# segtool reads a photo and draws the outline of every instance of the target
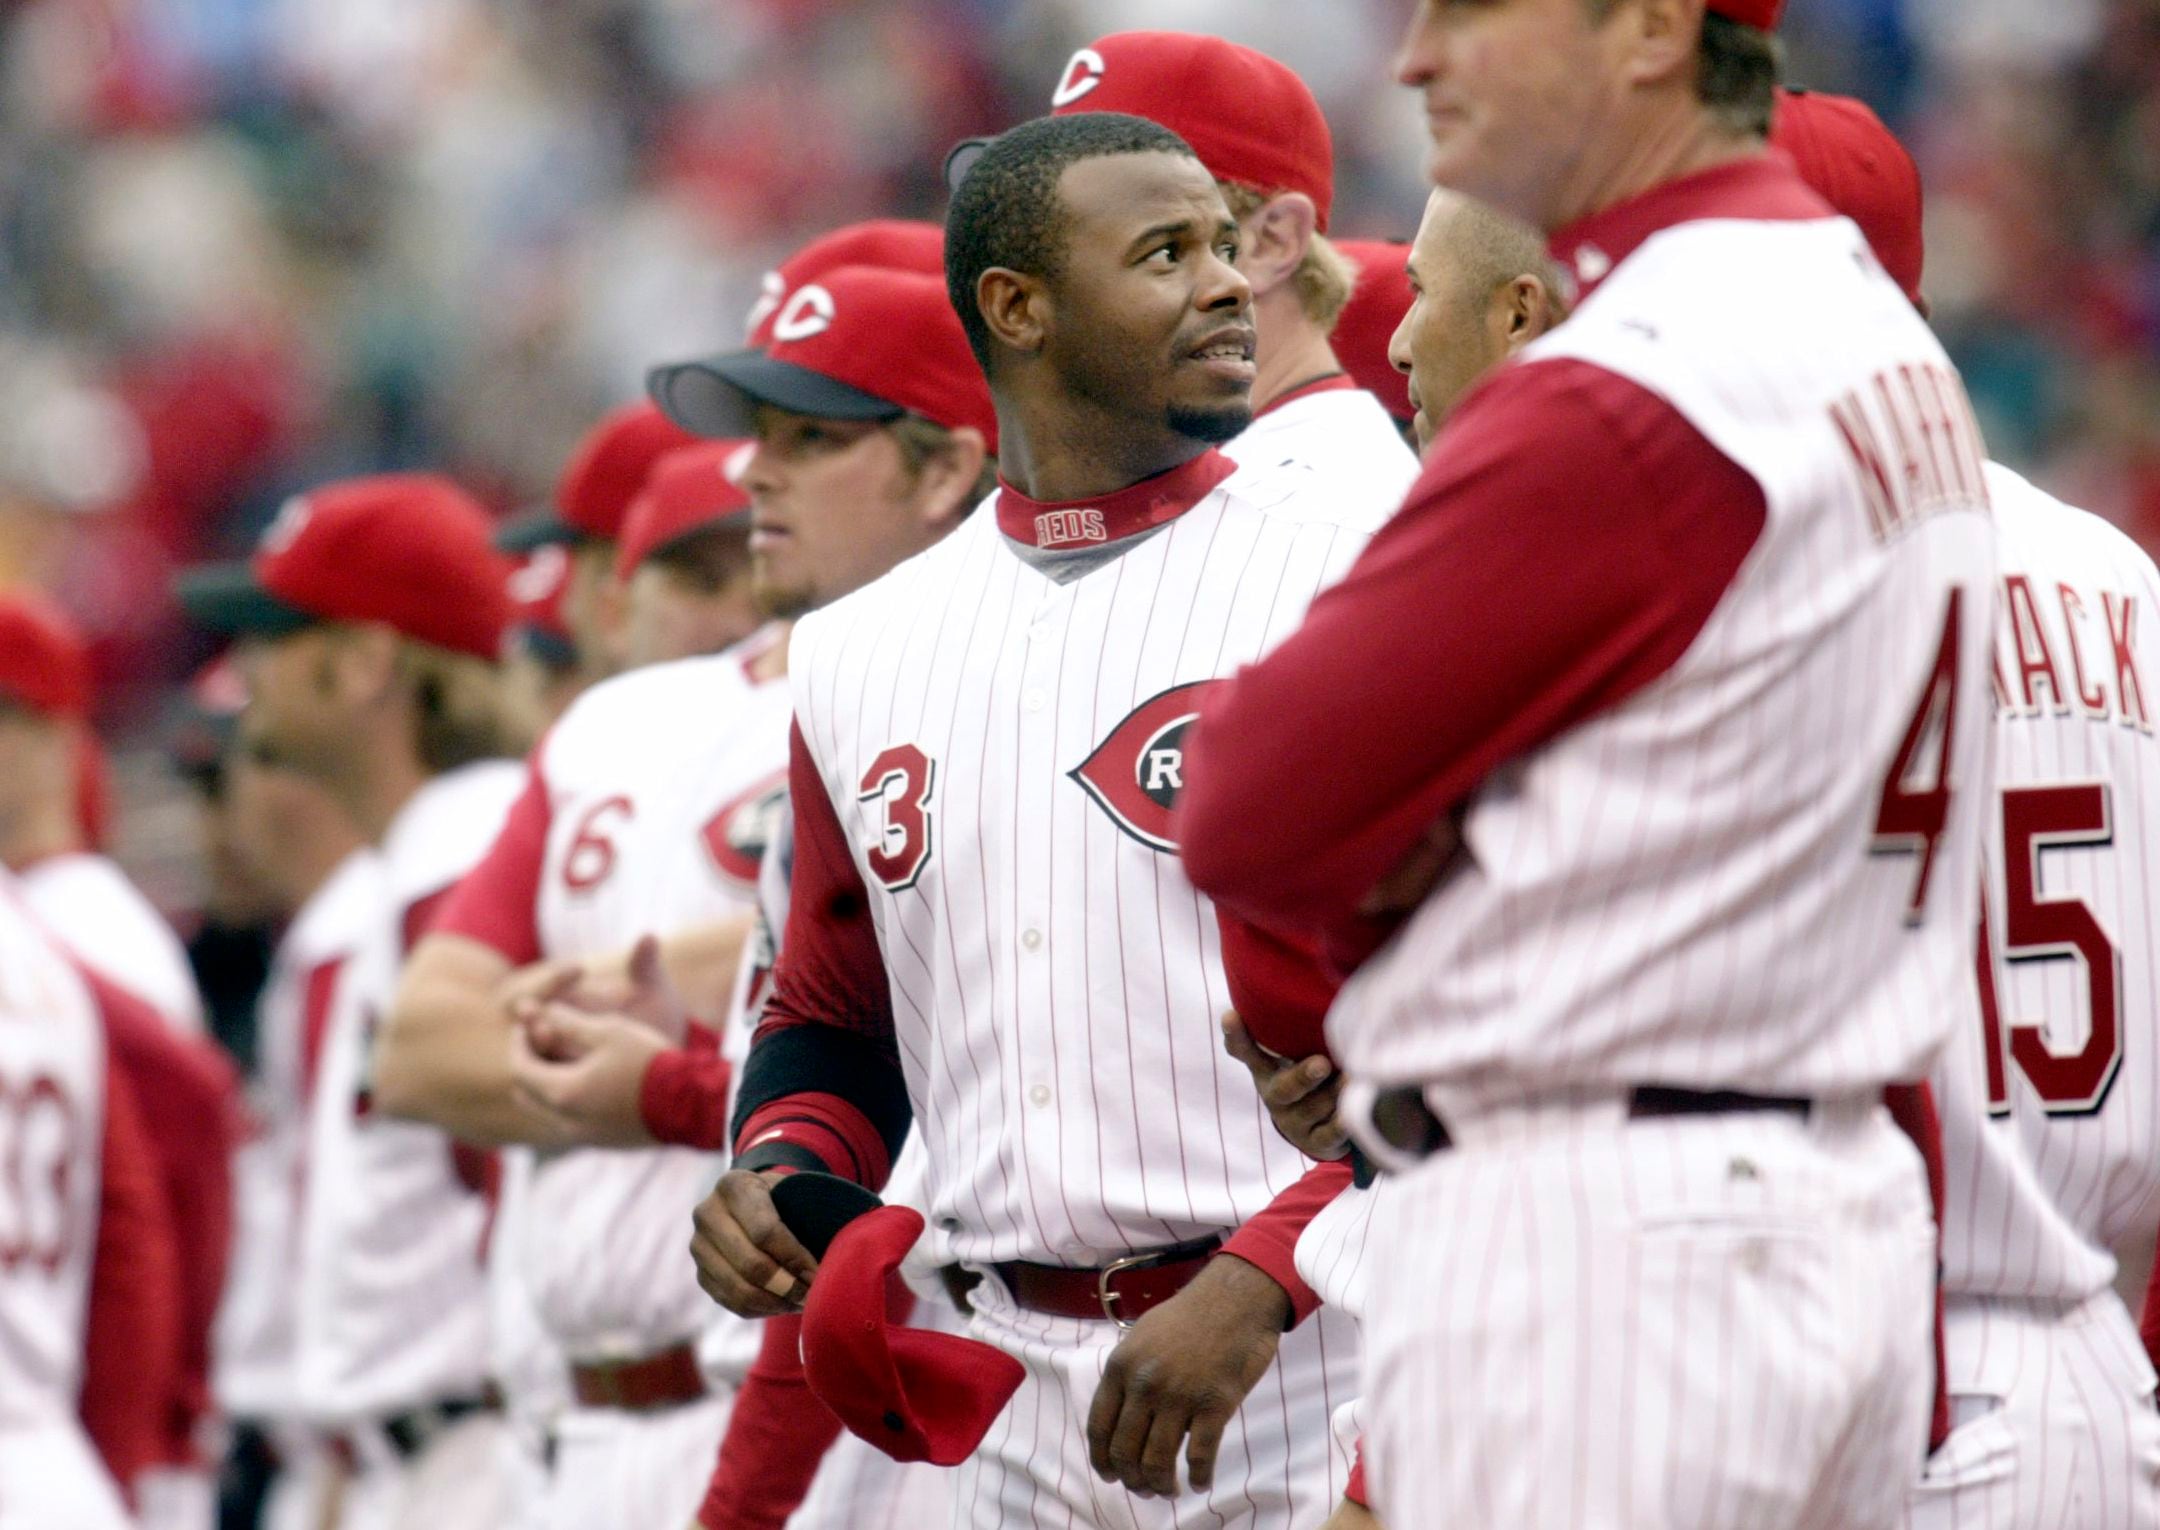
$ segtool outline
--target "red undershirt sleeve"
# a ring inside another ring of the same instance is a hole
[[[1243,1259],[1271,1277],[1289,1296],[1292,1308],[1291,1327],[1300,1324],[1321,1305],[1321,1298],[1298,1276],[1294,1253],[1300,1236],[1320,1211],[1352,1186],[1352,1165],[1346,1160],[1317,1164],[1235,1232],[1218,1252]]]
[[[2160,1367],[2160,1250],[2156,1250],[2156,1254],[2141,1317],[2141,1332],[2147,1354],[2156,1367]]]
[[[729,1141],[727,1095],[732,1071],[726,1059],[710,1051],[680,1046],[657,1054],[647,1066],[639,1091],[639,1113],[648,1132],[660,1143],[710,1152],[726,1151]]]
[[[889,984],[867,893],[844,832],[798,725],[791,736],[790,792],[796,824],[789,918],[756,1039],[744,1069],[734,1128],[737,1161],[746,1167],[817,1167],[878,1189],[909,1126],[907,1098],[899,1066]]]
[[[1271,655],[1208,693],[1189,741],[1175,832],[1192,881],[1234,912],[1280,929],[1343,931],[1371,891],[1498,767],[1631,696],[1669,670],[1694,641],[1755,544],[1768,514],[1761,487],[1662,399],[1618,375],[1575,359],[1554,359],[1505,368],[1473,393],[1444,431],[1403,509],[1379,532],[1343,581],[1316,598],[1302,627]]]
[[[236,1077],[221,1051],[208,1038],[176,1036],[144,1002],[85,971],[104,1017],[110,1066],[127,1081],[169,1212],[177,1259],[173,1300],[179,1323],[179,1370],[161,1433],[161,1461],[173,1465],[195,1465],[197,1424],[212,1410],[210,1379],[212,1331],[224,1288],[232,1230],[231,1158],[239,1140],[241,1105]]]
[[[550,799],[542,767],[544,743],[532,753],[526,786],[512,806],[500,832],[488,851],[434,912],[430,932],[455,934],[486,944],[518,968],[542,959],[536,916],[551,817]]]

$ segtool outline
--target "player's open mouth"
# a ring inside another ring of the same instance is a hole
[[[1255,334],[1250,326],[1238,325],[1218,330],[1188,352],[1189,359],[1202,363],[1225,377],[1249,383],[1255,373],[1254,361],[1256,346]]]
[[[791,538],[792,533],[784,526],[763,522],[754,522],[749,536],[749,546],[753,552],[772,548]]]

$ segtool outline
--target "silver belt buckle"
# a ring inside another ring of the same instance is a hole
[[[1097,1292],[1105,1317],[1121,1330],[1128,1330],[1136,1326],[1138,1318],[1128,1319],[1119,1315],[1117,1308],[1122,1301],[1122,1294],[1112,1289],[1111,1282],[1114,1277],[1128,1270],[1154,1267],[1162,1262],[1163,1254],[1142,1252],[1120,1257],[1102,1268],[1098,1273]]]

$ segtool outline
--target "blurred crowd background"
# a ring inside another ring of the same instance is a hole
[[[174,567],[243,549],[289,493],[327,476],[415,465],[447,467],[508,513],[543,496],[571,442],[601,408],[635,392],[648,363],[734,342],[763,270],[807,234],[881,211],[940,216],[942,155],[954,140],[1038,113],[1074,45],[1129,25],[1219,32],[1297,66],[1327,106],[1337,135],[1339,233],[1408,236],[1422,201],[1416,103],[1386,81],[1403,0],[0,0],[0,580],[44,585],[95,635],[106,735],[116,746],[119,854],[184,926],[198,888],[186,805],[163,764],[158,736],[179,685],[208,655],[167,594]],[[1786,29],[1794,81],[1863,95],[1903,132],[1921,159],[1931,199],[1931,304],[1980,405],[1994,454],[2160,545],[2160,0],[1793,0]]]

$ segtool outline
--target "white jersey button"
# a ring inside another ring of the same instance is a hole
[[[1037,1108],[1049,1106],[1052,1098],[1052,1090],[1045,1084],[1035,1084],[1029,1091],[1029,1099]]]
[[[1023,704],[1026,710],[1031,713],[1040,712],[1044,708],[1046,701],[1045,693],[1040,688],[1031,688],[1024,693]]]
[[[1039,930],[1032,928],[1024,930],[1021,936],[1021,944],[1029,951],[1037,950],[1042,945],[1042,936]]]

